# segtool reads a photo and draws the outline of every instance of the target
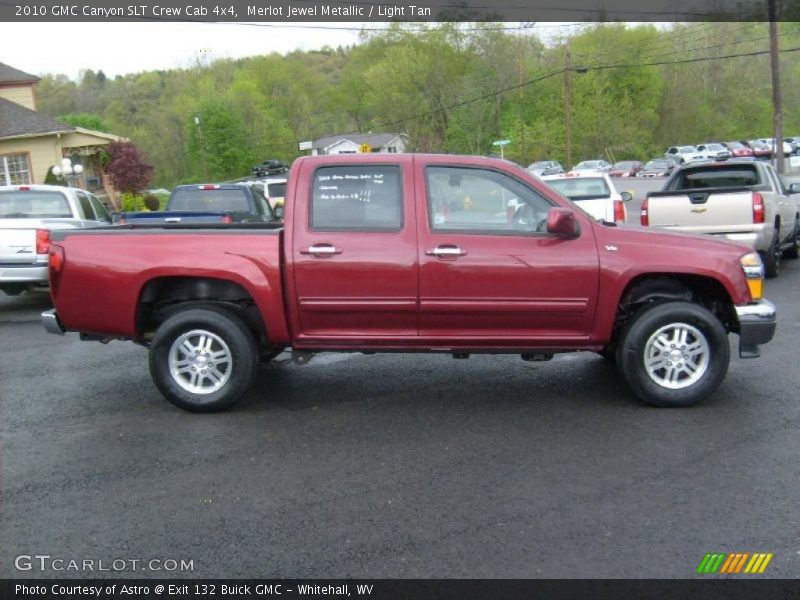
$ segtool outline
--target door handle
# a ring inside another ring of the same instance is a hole
[[[447,258],[454,258],[464,256],[468,253],[456,246],[438,246],[433,249],[426,251],[426,255]]]
[[[306,254],[322,256],[329,256],[342,253],[342,250],[330,244],[315,244],[306,249],[299,250],[301,254]]]
[[[179,217],[169,217],[164,219],[165,224],[166,223],[179,223],[183,220]]]

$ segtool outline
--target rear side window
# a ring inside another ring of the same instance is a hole
[[[400,231],[403,225],[403,199],[401,179],[401,171],[399,166],[339,166],[335,167],[321,167],[314,173],[309,226],[315,231]]]
[[[225,211],[245,213],[250,212],[250,206],[244,190],[240,189],[223,190],[219,189],[184,189],[175,191],[169,203],[169,211]]]
[[[279,182],[273,183],[267,182],[268,197],[273,198],[285,198],[287,182]]]
[[[95,217],[94,211],[88,197],[85,194],[78,192],[77,195],[83,213],[86,220],[96,220],[96,215]]]
[[[32,191],[9,191],[0,193],[0,218],[69,218],[73,216],[67,199],[62,193],[56,192]]]
[[[571,199],[610,197],[611,191],[603,178],[579,178],[567,178],[547,181],[545,182],[563,195]]]
[[[95,197],[90,195],[90,199],[96,215],[98,220],[109,221],[110,217],[107,211],[100,201]]]
[[[710,169],[688,170],[681,173],[671,187],[673,189],[697,189],[727,187],[737,187],[757,185],[761,183],[757,169],[754,165],[744,164],[740,165],[730,165],[724,169],[716,168]]]

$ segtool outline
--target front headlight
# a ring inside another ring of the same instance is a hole
[[[744,255],[740,259],[740,264],[746,277],[751,296],[754,301],[761,300],[763,293],[763,289],[764,267],[758,252],[752,252]]]

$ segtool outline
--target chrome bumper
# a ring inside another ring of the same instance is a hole
[[[42,313],[41,315],[42,325],[47,332],[58,335],[65,335],[66,330],[60,322],[55,309],[51,309]]]
[[[739,348],[740,358],[751,358],[758,357],[760,353],[758,346],[767,343],[772,340],[776,327],[776,308],[770,301],[763,299],[757,303],[737,306],[735,308],[739,324],[740,343]]]

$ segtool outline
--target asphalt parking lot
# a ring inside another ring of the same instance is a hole
[[[781,277],[767,282],[765,294],[779,306],[778,335],[757,360],[733,359],[727,380],[713,397],[693,409],[661,410],[638,404],[609,364],[592,354],[562,355],[547,363],[527,363],[514,356],[474,356],[466,361],[431,355],[323,355],[303,367],[282,359],[261,371],[256,389],[232,412],[208,415],[187,414],[162,399],[148,376],[145,349],[126,343],[101,344],[45,334],[37,318],[49,301],[42,293],[0,298],[0,577],[175,576],[206,577],[549,577],[689,577],[707,552],[773,552],[765,577],[796,577],[800,571],[800,490],[798,376],[800,261],[785,263]],[[192,560],[192,572],[126,570],[122,573],[16,570],[15,556],[44,554],[68,560]]]

